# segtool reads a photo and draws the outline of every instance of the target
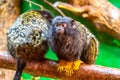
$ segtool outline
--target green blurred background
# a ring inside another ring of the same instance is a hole
[[[81,17],[79,17],[71,12],[70,12],[66,10],[62,9],[63,12],[68,16],[69,16],[82,23],[85,25],[86,25],[86,27],[90,29],[90,30],[96,37],[99,41],[100,45],[99,46],[99,54],[97,58],[96,63],[98,65],[108,66],[109,67],[120,68],[120,61],[119,63],[120,59],[120,41],[119,41],[115,39],[109,35],[106,35],[108,34],[102,32],[98,32],[98,31],[94,29],[94,25],[89,21],[85,19],[84,19]],[[21,0],[21,13],[31,10],[36,10],[34,9],[40,10],[40,7],[34,5],[30,6],[30,4],[24,0]],[[29,74],[25,73],[23,73],[22,76],[22,80],[55,80],[57,79],[48,78],[40,76],[41,77],[35,77]],[[54,17],[58,15],[60,15],[56,10],[47,4],[45,3],[41,0],[30,0],[32,1],[43,6],[45,8],[51,11],[51,12]],[[51,51],[51,50],[50,48],[46,54],[46,58],[48,58],[54,60],[58,60],[58,59],[55,54]],[[120,8],[120,0],[107,0],[110,2],[115,6],[118,8]],[[57,1],[59,1],[57,0],[48,0],[53,3]],[[65,0],[59,0],[60,1],[67,1]]]

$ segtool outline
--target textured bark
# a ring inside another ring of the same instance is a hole
[[[0,69],[0,80],[13,80],[13,79],[15,72],[14,70],[6,69]],[[8,77],[8,75],[9,75],[9,76]]]
[[[7,30],[12,24],[19,14],[20,9],[19,6],[20,3],[19,0],[0,0],[0,44],[3,44],[1,45],[0,46],[0,50],[5,50],[6,42],[6,34]]]
[[[120,10],[114,6],[109,2],[106,0],[98,0],[100,1],[96,0],[66,0],[69,2],[65,3],[61,2],[57,2],[53,5],[57,7],[66,9],[75,13],[78,14],[78,15],[88,19],[92,21],[95,25],[96,29],[98,29],[100,31],[105,32],[117,39],[120,40]]]
[[[24,71],[31,74],[36,76],[40,76],[40,75],[49,77],[54,78],[58,78],[64,80],[68,79],[69,80],[120,80],[120,69],[106,67],[95,65],[87,65],[85,64],[81,65],[79,70],[78,71],[74,71],[74,74],[71,76],[70,77],[66,76],[65,76],[64,72],[58,72],[57,69],[57,62],[53,61],[46,61],[44,62],[33,62],[27,63],[27,65]],[[9,55],[5,52],[1,52],[0,55],[0,63],[3,65],[0,65],[1,68],[12,69],[14,70],[15,68],[15,64],[16,64],[14,59]]]

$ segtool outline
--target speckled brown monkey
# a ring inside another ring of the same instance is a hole
[[[66,75],[70,76],[71,75],[72,75],[74,70],[78,70],[81,63],[92,64],[94,63],[97,55],[98,49],[98,43],[96,39],[87,28],[80,23],[76,21],[69,17],[63,16],[65,17],[59,16],[55,17],[52,21],[52,23],[50,27],[49,34],[49,44],[51,48],[57,55],[59,59],[60,63],[58,65],[58,71],[64,71]]]
[[[37,11],[33,10],[35,11],[29,11],[24,13],[18,17],[14,23],[10,28],[7,33],[7,48],[9,53],[16,59],[17,63],[17,67],[16,72],[14,78],[14,80],[20,80],[21,74],[23,70],[26,65],[26,62],[32,61],[36,62],[35,61],[45,60],[44,55],[48,49],[48,46],[46,38],[48,33],[48,26],[51,21],[52,18],[48,11]]]

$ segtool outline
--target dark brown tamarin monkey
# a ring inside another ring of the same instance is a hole
[[[65,17],[60,16],[56,16],[58,17],[55,17],[52,21],[49,31],[49,36],[48,41],[51,48],[57,55],[59,59],[58,70],[59,72],[64,71],[66,75],[71,76],[69,75],[73,74],[74,69],[75,70],[78,70],[81,63],[92,64],[94,63],[97,55],[98,49],[98,43],[96,39],[92,34],[85,26],[80,23],[69,17],[63,16]]]

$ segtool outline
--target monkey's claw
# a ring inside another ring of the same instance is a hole
[[[58,66],[57,71],[62,72],[64,70],[64,66]]]
[[[61,72],[64,71],[65,63],[65,61],[61,60],[60,59],[60,63],[56,66],[58,66],[57,71]]]
[[[84,62],[80,60],[79,60],[68,62],[64,62],[66,61],[61,60],[59,64],[56,66],[58,66],[57,71],[61,72],[64,71],[67,76],[71,76],[72,75],[74,70],[78,70],[80,65],[82,65],[80,64]]]
[[[71,65],[66,65],[64,68],[65,73],[67,76],[71,76],[73,73],[73,66]]]

